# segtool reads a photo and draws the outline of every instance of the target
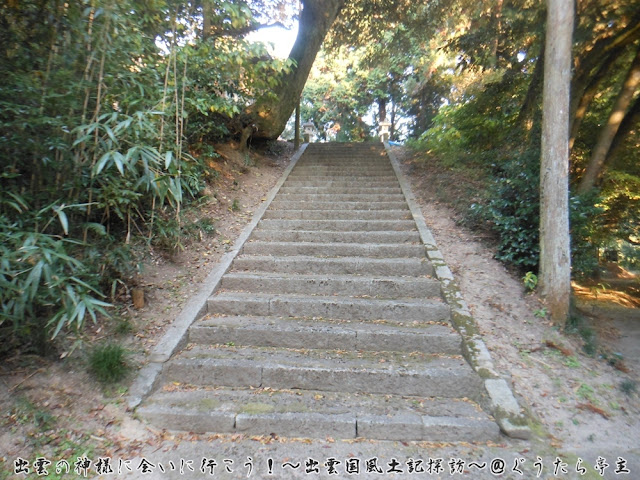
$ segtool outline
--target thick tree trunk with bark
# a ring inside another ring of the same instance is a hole
[[[634,103],[625,116],[614,139],[605,161],[605,164],[609,166],[613,166],[618,156],[618,153],[625,140],[634,128],[640,127],[640,96],[638,96],[634,102]]]
[[[255,128],[253,139],[276,139],[283,131],[299,99],[317,54],[320,49],[326,35],[340,12],[346,0],[303,0],[303,8],[300,15],[298,35],[291,52],[289,58],[295,61],[295,65],[289,74],[285,75],[271,99],[256,103],[247,113],[252,117]]]
[[[589,163],[579,185],[578,191],[583,194],[594,187],[603,170],[608,153],[630,105],[633,99],[634,94],[640,83],[640,50],[639,48],[634,59],[610,114],[607,122],[602,129],[592,153]]]
[[[552,321],[558,325],[564,325],[569,315],[570,298],[571,292],[568,194],[569,190],[568,173],[569,149],[569,113],[572,54],[571,50],[574,13],[574,4],[572,0],[547,0],[547,21],[544,71],[540,190],[540,257],[539,280],[542,294],[545,298]]]

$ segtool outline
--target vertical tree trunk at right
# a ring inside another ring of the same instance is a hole
[[[547,0],[547,16],[543,95],[543,116],[541,154],[540,191],[540,248],[539,281],[542,294],[546,301],[549,313],[553,322],[558,325],[564,325],[568,319],[571,293],[571,273],[568,200],[569,194],[568,169],[569,161],[569,113],[574,12],[574,2],[570,0]]]

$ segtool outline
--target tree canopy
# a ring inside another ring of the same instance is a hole
[[[529,0],[494,0],[489,3],[453,0],[427,2],[364,0],[281,0],[111,1],[10,0],[0,4],[0,67],[4,74],[0,92],[0,158],[4,159],[0,195],[0,270],[1,330],[4,335],[27,337],[33,331],[49,337],[106,311],[110,292],[125,284],[134,267],[131,247],[136,236],[154,244],[176,245],[179,240],[182,204],[200,196],[204,181],[215,174],[208,162],[217,155],[211,143],[230,138],[256,141],[278,138],[300,98],[304,121],[314,121],[323,139],[360,141],[375,137],[380,121],[392,123],[391,139],[404,141],[449,167],[474,170],[492,193],[469,207],[468,216],[497,232],[499,258],[526,271],[536,271],[539,260],[539,183],[543,84],[546,50],[545,5]],[[617,248],[628,265],[637,265],[640,236],[639,88],[640,15],[635,0],[580,0],[576,5],[569,114],[571,151],[569,170],[573,276],[595,274],[602,249]],[[266,46],[246,40],[250,32],[268,25],[288,25],[299,21],[298,39],[288,60],[271,59]]]

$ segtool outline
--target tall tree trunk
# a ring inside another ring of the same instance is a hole
[[[203,40],[207,40],[210,36],[211,32],[211,18],[213,7],[211,0],[203,0],[202,3],[203,28],[202,34]]]
[[[582,89],[583,92],[581,96],[575,95],[572,97],[570,111],[570,138],[569,147],[571,152],[585,115],[591,103],[599,91],[599,87],[600,83],[606,75],[611,73],[610,67],[618,57],[618,54],[610,54],[603,62],[596,73],[592,76],[588,85]]]
[[[517,121],[519,125],[523,126],[527,132],[531,131],[533,127],[536,113],[539,107],[539,99],[542,89],[544,72],[545,52],[544,43],[537,59],[527,92],[527,94],[520,110]]]
[[[569,214],[568,206],[569,112],[572,54],[571,50],[574,13],[574,4],[572,0],[547,0],[547,19],[544,72],[540,189],[540,261],[539,276],[541,292],[546,299],[548,308],[552,321],[558,325],[564,325],[569,315],[571,289],[570,268]]]
[[[599,37],[586,52],[583,56],[576,59],[575,72],[572,82],[572,97],[570,111],[570,118],[573,119],[575,115],[581,100],[592,80],[605,62],[614,61],[620,55],[624,54],[625,48],[640,39],[640,9],[629,18],[626,26],[616,32],[612,32],[611,35]]]
[[[638,96],[624,118],[621,124],[610,148],[604,164],[611,166],[615,163],[618,153],[625,139],[634,128],[640,127],[640,96]]]
[[[631,103],[635,92],[640,82],[640,48],[639,48],[628,72],[619,94],[615,102],[606,124],[602,129],[595,147],[594,148],[588,165],[579,185],[578,192],[583,194],[593,188],[601,174],[610,148]]]
[[[327,33],[333,24],[346,0],[302,0],[303,8],[300,15],[298,34],[289,58],[295,61],[295,65],[289,73],[285,75],[280,84],[273,93],[273,97],[268,100],[259,102],[252,106],[247,113],[251,116],[256,128],[253,138],[258,139],[275,139],[281,134],[299,99],[314,61]]]
[[[389,139],[392,140],[396,140],[396,125],[397,107],[395,102],[392,102],[391,114],[390,119],[391,126],[390,127],[390,135]]]
[[[496,24],[496,28],[491,45],[490,68],[496,68],[498,63],[498,49],[502,28],[502,18],[503,4],[504,0],[497,0],[496,5],[496,10],[494,16],[494,20]]]
[[[379,109],[379,113],[378,117],[379,123],[385,122],[387,118],[387,99],[382,97],[377,100],[377,101]]]

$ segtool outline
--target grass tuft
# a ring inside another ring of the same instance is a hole
[[[126,375],[130,368],[126,361],[127,351],[121,346],[114,343],[107,343],[95,347],[89,356],[89,369],[94,376],[102,383],[115,383],[123,379]]]

